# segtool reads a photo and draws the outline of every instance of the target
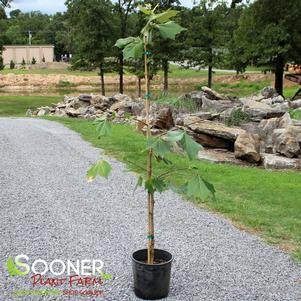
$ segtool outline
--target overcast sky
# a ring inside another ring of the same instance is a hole
[[[52,13],[64,11],[66,9],[64,4],[66,0],[14,0],[11,9],[20,9],[20,10],[25,12],[32,11],[36,11],[38,10],[42,12],[52,14]],[[194,0],[181,0],[181,3],[186,6],[191,7],[192,5],[192,1]]]

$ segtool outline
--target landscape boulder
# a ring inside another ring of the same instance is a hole
[[[279,96],[279,95],[275,88],[270,86],[264,88],[260,91],[260,95],[262,95],[265,99],[272,98]]]
[[[226,126],[222,123],[206,120],[202,120],[196,116],[189,115],[184,118],[184,126],[190,130],[197,141],[204,146],[233,150],[234,148],[234,143],[238,136],[240,134],[245,131],[243,129],[235,128],[231,128]]]
[[[162,108],[161,108],[154,118],[152,122],[153,127],[160,129],[171,129],[175,125],[173,117],[173,115],[171,107],[164,107]]]
[[[297,126],[289,126],[283,129],[278,129],[274,130],[272,137],[273,145],[273,149],[274,153],[278,153],[283,155],[289,158],[292,158],[301,157],[301,127]]]
[[[242,132],[237,138],[234,145],[235,158],[239,159],[244,160],[251,163],[257,163],[261,161],[260,150],[260,145],[259,136],[245,132]]]
[[[265,154],[261,154],[263,163],[265,169],[291,169],[296,170],[301,168],[300,159],[292,159],[277,155],[273,154],[267,154],[263,153]]]
[[[236,106],[236,104],[229,100],[212,100],[208,98],[205,96],[203,96],[202,99],[202,110],[208,112],[213,112],[220,113],[228,109],[231,109]]]

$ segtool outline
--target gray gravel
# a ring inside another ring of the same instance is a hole
[[[33,260],[40,258],[50,261],[57,259],[67,260],[86,259],[102,259],[105,264],[105,271],[114,275],[115,279],[110,281],[103,287],[105,296],[96,300],[136,300],[131,287],[131,266],[130,255],[134,250],[144,247],[146,243],[146,205],[144,191],[132,192],[136,181],[135,175],[124,173],[124,165],[110,158],[114,171],[109,181],[101,180],[88,184],[85,179],[86,170],[99,156],[100,152],[81,139],[79,135],[56,123],[44,120],[1,118],[0,123],[0,234],[0,300],[95,300],[93,298],[75,297],[12,297],[11,292],[16,289],[31,289],[30,275],[23,277],[9,277],[5,268],[5,262],[10,255],[26,254]],[[170,191],[157,197],[156,210],[156,246],[171,251],[175,257],[170,296],[166,300],[247,301],[301,301],[301,266],[294,263],[290,256],[275,248],[267,245],[256,237],[237,229],[222,217],[197,208]]]

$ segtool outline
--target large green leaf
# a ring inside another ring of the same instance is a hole
[[[196,142],[185,132],[184,131],[183,137],[180,142],[181,145],[187,154],[189,159],[192,160],[197,158],[197,155],[200,149],[202,149],[202,146]]]
[[[153,185],[155,188],[155,190],[159,192],[160,193],[161,193],[166,190],[168,189],[168,183],[161,178],[157,178],[159,177],[153,179]]]
[[[124,59],[128,59],[132,58],[135,59],[139,59],[142,57],[144,50],[143,46],[144,48],[143,42],[141,38],[137,37],[136,39],[126,45],[123,49],[123,50]]]
[[[149,138],[147,141],[147,147],[148,149],[152,149],[156,154],[162,158],[164,158],[165,154],[171,151],[171,147],[169,143],[166,141],[160,138]]]
[[[115,44],[115,46],[122,49],[128,44],[136,40],[138,38],[134,37],[129,37],[125,38],[122,38],[117,40]]]
[[[154,14],[150,17],[150,21],[154,21],[155,20],[160,23],[164,23],[170,20],[170,18],[171,18],[175,16],[180,12],[178,11],[169,9],[169,10],[166,11],[158,14]]]
[[[94,121],[94,125],[96,125],[96,130],[99,136],[99,137],[104,136],[106,136],[110,134],[111,132],[111,125],[109,121],[105,118],[99,118]]]
[[[184,136],[184,132],[180,131],[168,131],[167,136],[167,141],[172,142],[176,142],[180,141],[183,137]]]
[[[209,183],[203,179],[202,178],[201,176],[197,175],[188,182],[186,187],[187,191],[186,192],[188,196],[193,198],[200,199],[207,199],[210,195],[214,195],[215,190],[212,184]]]
[[[87,177],[88,181],[93,181],[98,175],[107,179],[109,175],[112,168],[110,164],[107,161],[103,160],[99,160],[98,162],[89,169],[87,173]]]
[[[173,21],[170,21],[165,23],[157,25],[159,31],[162,38],[167,39],[172,39],[174,40],[176,35],[185,30],[187,30]]]

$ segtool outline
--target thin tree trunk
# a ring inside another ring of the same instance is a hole
[[[104,97],[105,95],[105,86],[104,73],[104,69],[102,63],[100,66],[100,71],[101,87],[101,93]]]
[[[169,63],[167,59],[163,59],[162,62],[163,71],[164,75],[164,80],[163,87],[164,85],[163,91],[164,95],[167,95],[168,93],[168,75],[169,67]]]
[[[124,90],[123,81],[123,75],[124,63],[123,56],[124,55],[120,54],[119,59],[119,93],[123,94]]]
[[[278,94],[283,95],[283,85],[284,69],[285,65],[283,60],[282,58],[278,58],[276,65],[275,76],[275,88]]]
[[[148,193],[148,234],[147,263],[152,265],[154,262],[154,194],[149,192]],[[145,87],[146,109],[146,114],[147,134],[147,138],[150,138],[151,134],[150,127],[150,118],[149,114],[150,108],[150,88],[149,71],[149,67],[147,49],[147,39],[144,35],[144,49],[145,55],[144,53],[145,81]],[[151,148],[147,155],[147,178],[149,181],[152,177],[152,158],[153,154]]]
[[[210,48],[209,53],[208,69],[208,87],[211,88],[212,86],[212,71],[213,57],[212,48]]]
[[[138,97],[141,98],[141,77],[138,76],[137,79]]]

